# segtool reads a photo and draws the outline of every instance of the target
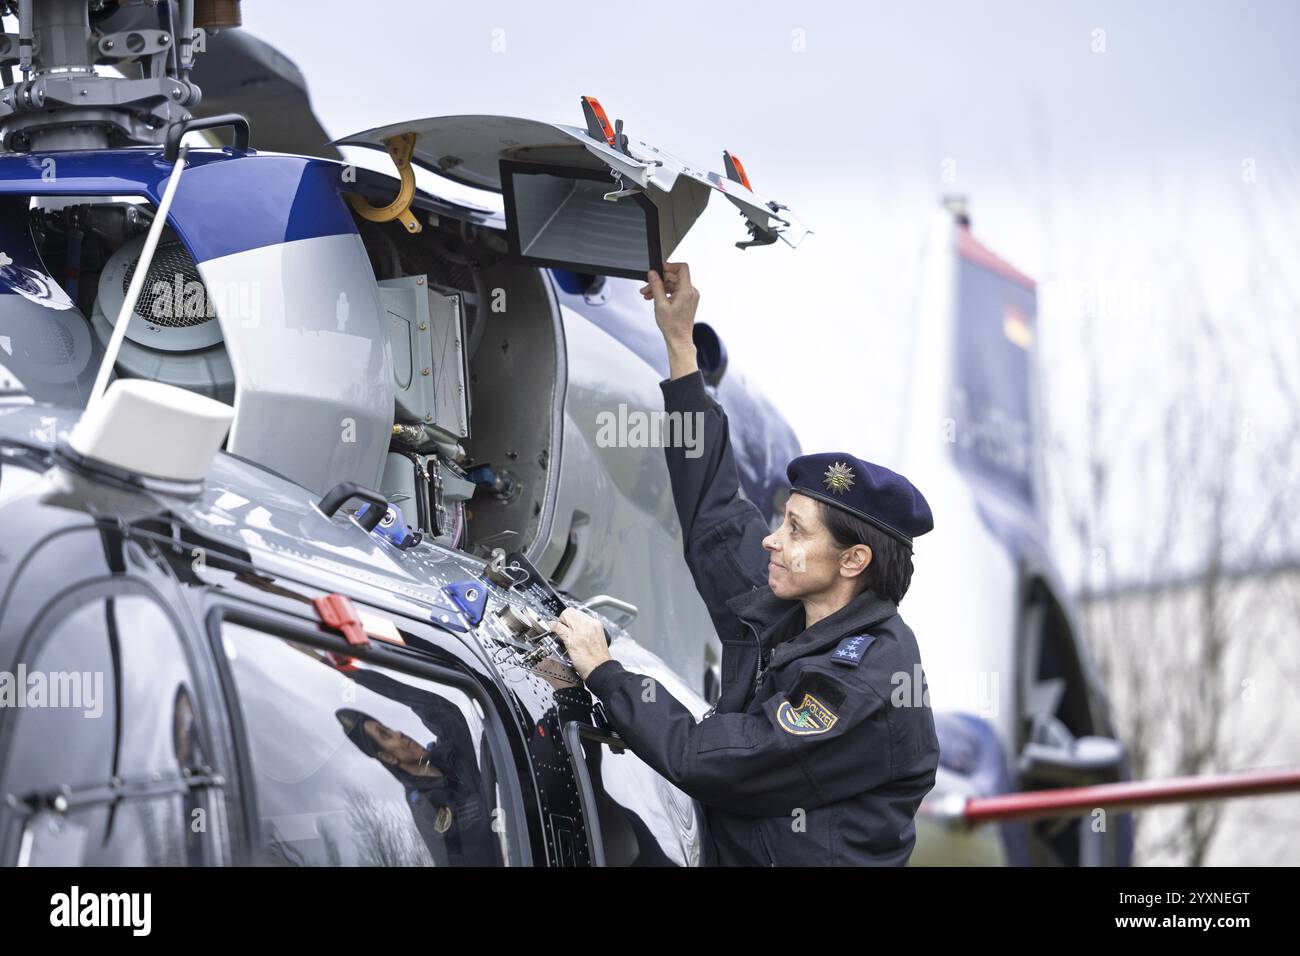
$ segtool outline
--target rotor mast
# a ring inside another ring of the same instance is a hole
[[[171,123],[190,119],[202,96],[199,87],[189,79],[195,53],[202,50],[202,29],[239,25],[238,2],[229,0],[57,0],[1,0],[0,8],[18,17],[18,32],[0,35],[0,72],[5,87],[0,92],[0,148],[9,151],[95,150],[121,146],[161,144]],[[115,66],[123,76],[98,75],[96,65]]]

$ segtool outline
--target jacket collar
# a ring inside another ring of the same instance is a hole
[[[778,598],[771,590],[770,586],[764,585],[729,599],[725,602],[728,608],[742,620],[754,625],[761,631],[768,628],[800,602]]]
[[[783,642],[773,649],[770,665],[775,667],[793,658],[816,652],[845,637],[863,632],[897,614],[897,604],[869,589],[860,593],[846,605],[789,640]],[[763,586],[729,599],[725,604],[740,618],[759,629],[760,637],[801,602],[782,599],[773,594],[769,586]]]

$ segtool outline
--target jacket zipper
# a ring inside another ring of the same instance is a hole
[[[753,690],[750,697],[756,696],[763,671],[762,664],[762,646],[757,629],[752,623],[745,621],[746,625],[750,628],[754,635],[756,647],[756,666]]]
[[[756,627],[748,621],[744,621],[754,635],[756,646],[756,665],[753,691],[750,698],[756,697],[763,673],[762,660],[762,643]],[[768,845],[763,829],[763,822],[761,818],[756,824],[757,837],[764,856],[769,867],[776,867],[776,862]]]
[[[761,819],[757,822],[756,831],[760,845],[769,867],[774,867],[777,865],[773,857],[767,842],[766,837],[763,831],[763,820]]]

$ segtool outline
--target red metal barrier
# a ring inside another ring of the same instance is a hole
[[[1182,803],[1300,791],[1300,768],[1260,770],[1159,780],[1124,782],[1080,787],[1039,790],[967,799],[961,818],[970,825],[1009,820],[1031,820],[1085,815],[1097,808],[1112,810],[1132,809],[1168,803]]]

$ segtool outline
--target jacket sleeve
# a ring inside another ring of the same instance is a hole
[[[677,788],[706,805],[749,816],[787,816],[799,808],[809,810],[879,787],[893,779],[888,703],[867,686],[829,672],[808,668],[797,680],[789,699],[778,693],[767,698],[760,714],[716,713],[697,723],[692,713],[650,677],[627,671],[618,661],[606,661],[589,674],[586,686],[601,699],[608,720],[634,753]]]
[[[738,471],[730,440],[728,419],[721,406],[706,393],[702,373],[698,372],[660,383],[668,414],[695,415],[690,428],[700,427],[698,432],[682,430],[681,435],[694,435],[694,442],[666,442],[665,451],[675,504],[681,526],[685,556],[698,590],[720,630],[731,613],[725,606],[726,600],[766,583],[768,561],[761,542],[770,529],[758,508],[741,494]]]

